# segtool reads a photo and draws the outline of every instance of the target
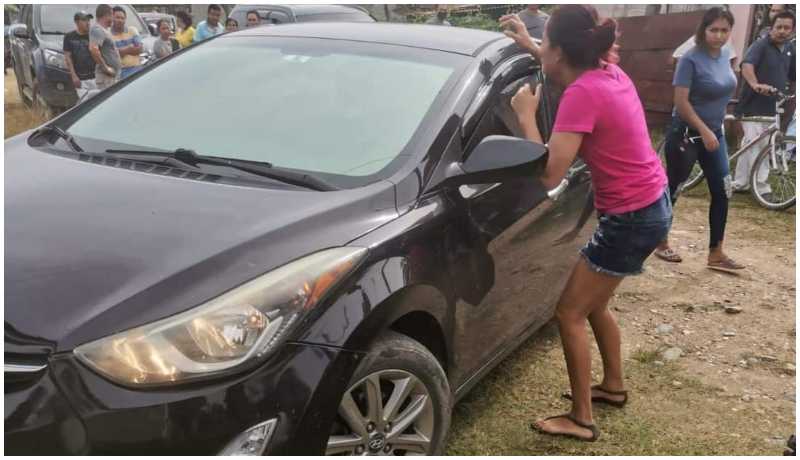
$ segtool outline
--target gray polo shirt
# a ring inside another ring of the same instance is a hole
[[[103,59],[107,65],[115,70],[117,78],[121,68],[121,59],[112,36],[110,32],[97,23],[93,23],[90,29],[89,35],[90,45],[97,45],[100,50]],[[96,67],[96,75],[106,75],[98,64]]]
[[[788,82],[795,81],[795,42],[786,42],[781,49],[770,41],[768,36],[755,41],[749,48],[743,60],[743,64],[749,63],[754,66],[755,74],[759,83],[769,85],[779,90],[784,91]],[[776,97],[761,95],[752,90],[749,84],[744,83],[739,103],[736,108],[736,114],[746,116],[771,116],[775,114],[775,107]]]
[[[729,51],[722,47],[719,57],[713,57],[704,49],[700,47],[693,47],[679,59],[673,80],[673,86],[689,88],[689,102],[697,114],[709,129],[717,130],[722,127],[727,105],[734,93],[737,83],[736,77],[731,67]]]
[[[540,11],[535,14],[532,13],[526,9],[517,14],[525,25],[530,35],[534,38],[541,39],[543,38],[546,21],[549,19],[549,15]]]

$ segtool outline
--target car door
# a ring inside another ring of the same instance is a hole
[[[578,256],[578,248],[585,243],[585,231],[580,234],[591,207],[590,183],[588,173],[579,160],[573,166],[562,184],[548,194],[552,198],[542,199],[541,185],[533,178],[523,178],[496,184],[460,187],[459,192],[464,211],[463,226],[464,258],[457,264],[455,286],[460,293],[456,308],[456,357],[459,369],[469,370],[463,377],[474,377],[524,337],[526,332],[543,324],[551,318],[559,295]],[[464,150],[465,159],[484,137],[495,134],[522,136],[509,102],[518,87],[531,80],[530,76],[516,77],[503,83],[503,90],[489,101],[487,108]],[[549,134],[553,119],[542,120],[540,112],[541,131]]]

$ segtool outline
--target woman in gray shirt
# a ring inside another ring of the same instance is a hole
[[[695,39],[696,46],[680,58],[673,80],[675,107],[672,125],[668,130],[665,148],[670,191],[674,204],[681,185],[687,180],[695,162],[699,162],[705,176],[711,196],[709,217],[710,223],[710,240],[707,266],[711,269],[729,271],[741,270],[745,267],[737,263],[723,252],[723,242],[728,210],[728,202],[732,190],[726,143],[722,129],[727,106],[736,88],[737,80],[730,63],[730,54],[724,47],[734,23],[733,15],[724,8],[714,7],[706,12],[698,29]],[[664,240],[655,253],[658,257],[671,262],[681,262],[681,258]]]

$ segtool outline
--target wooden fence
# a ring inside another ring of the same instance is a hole
[[[621,66],[635,83],[646,112],[649,125],[656,127],[665,125],[672,110],[673,91],[671,83],[674,69],[671,56],[675,49],[694,33],[704,13],[703,10],[685,13],[618,18],[621,35],[619,39]]]

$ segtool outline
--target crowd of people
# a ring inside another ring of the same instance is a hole
[[[620,330],[607,304],[624,277],[641,273],[644,261],[653,253],[670,262],[683,261],[669,245],[668,238],[680,187],[698,161],[703,170],[711,194],[708,269],[736,272],[746,268],[722,251],[730,197],[734,190],[723,127],[727,111],[738,84],[729,40],[735,17],[724,7],[707,9],[690,45],[681,50],[673,80],[675,106],[666,141],[666,171],[652,146],[641,100],[633,83],[618,63],[616,22],[610,19],[601,20],[593,6],[559,5],[547,19],[538,14],[538,4],[519,14],[503,16],[500,21],[505,33],[538,60],[547,79],[563,89],[548,145],[549,155],[540,181],[547,190],[556,187],[579,155],[591,172],[599,226],[583,248],[557,304],[556,312],[571,388],[564,396],[573,402],[569,413],[542,418],[531,424],[532,429],[550,435],[566,436],[583,441],[596,441],[601,433],[593,421],[593,402],[622,409],[629,400],[623,377]],[[794,45],[795,15],[784,5],[772,5],[768,26],[745,53],[741,71],[745,84],[735,113],[745,116],[775,114],[776,91],[794,91],[795,69]],[[545,142],[535,122],[542,88],[523,85],[510,101],[526,139],[539,143]],[[585,327],[588,319],[603,360],[603,379],[592,386],[590,343]],[[737,167],[737,178],[749,178],[752,161],[744,160]],[[745,139],[751,139],[765,127],[746,129]],[[541,42],[534,41],[534,34],[541,31]],[[748,183],[739,182],[740,190]]]
[[[94,14],[86,11],[79,11],[74,14],[75,30],[64,35],[63,46],[66,65],[80,100],[87,96],[110,86],[119,80],[127,77],[142,69],[143,42],[137,28],[126,24],[127,14],[124,8],[102,4],[97,6]],[[153,54],[156,59],[162,59],[179,50],[220,34],[238,30],[239,26],[236,20],[229,18],[223,27],[220,21],[223,13],[223,8],[215,3],[208,6],[206,19],[194,26],[192,16],[183,10],[176,14],[178,29],[174,34],[167,19],[163,19],[157,23],[158,37],[153,46]],[[261,25],[261,18],[256,10],[247,11],[245,27],[255,27]]]

